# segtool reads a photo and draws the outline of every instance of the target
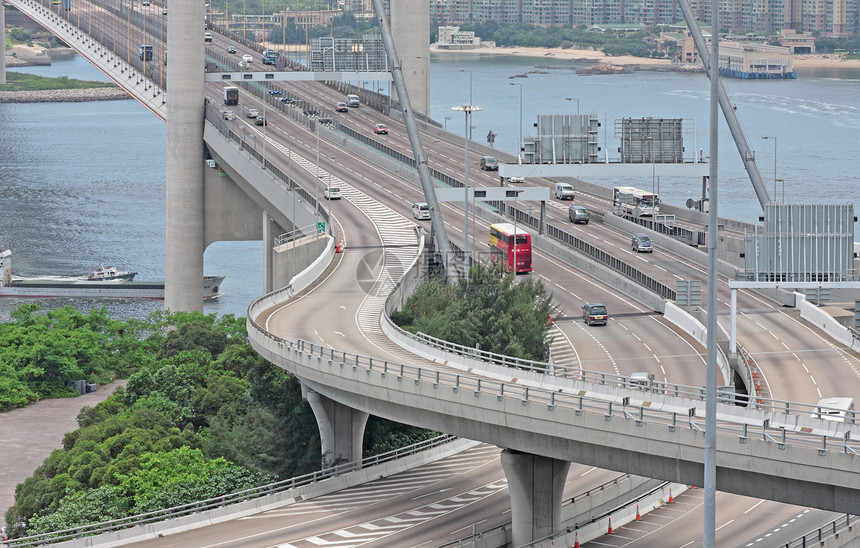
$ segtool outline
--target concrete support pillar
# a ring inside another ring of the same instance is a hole
[[[6,55],[5,48],[5,10],[4,3],[0,0],[0,85],[6,84],[6,70],[5,59]]]
[[[512,510],[512,546],[523,546],[536,539],[543,538],[561,528],[561,506],[564,486],[571,463],[546,457],[505,449],[501,452],[501,463],[507,478]]]
[[[308,401],[314,413],[319,428],[322,452],[322,467],[327,468],[341,463],[357,461],[361,459],[364,430],[368,417],[368,413],[351,408],[328,398],[308,388],[302,383],[303,398]]]
[[[263,253],[263,287],[264,293],[269,293],[274,290],[273,283],[274,270],[273,257],[273,248],[275,235],[273,233],[273,229],[275,224],[266,211],[263,211],[262,225]]]
[[[170,62],[167,68],[169,87],[167,92],[166,175],[165,297],[165,308],[174,311],[203,311],[202,292],[204,240],[204,159],[203,136],[204,110],[204,47],[203,34],[204,2],[177,2],[171,3],[167,26],[167,46],[170,52]]]
[[[429,96],[430,84],[429,43],[430,39],[429,26],[429,2],[425,0],[391,0],[390,5],[390,18],[392,33],[396,49],[401,62],[403,75],[405,80],[413,110],[415,114],[429,115],[430,103]],[[392,98],[397,96],[392,88]]]

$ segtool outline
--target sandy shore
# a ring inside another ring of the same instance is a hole
[[[670,65],[670,61],[666,59],[656,59],[627,56],[608,56],[602,52],[593,50],[550,48],[517,47],[513,48],[481,48],[470,50],[457,50],[439,49],[434,43],[430,48],[431,52],[453,54],[508,55],[531,57],[550,57],[565,60],[590,60],[605,64],[622,65]],[[841,67],[860,68],[860,60],[843,60],[839,56],[829,55],[811,54],[813,55],[795,55],[795,67]]]

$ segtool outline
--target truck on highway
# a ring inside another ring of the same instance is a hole
[[[144,61],[148,61],[152,60],[153,56],[153,45],[139,45],[139,56],[140,60]]]
[[[239,91],[238,87],[232,86],[226,86],[223,90],[223,97],[225,105],[237,105],[239,98]]]
[[[265,65],[276,65],[278,61],[279,57],[279,52],[275,50],[265,50],[262,54],[262,63]]]

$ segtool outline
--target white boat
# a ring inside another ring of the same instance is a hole
[[[118,271],[115,266],[106,267],[103,262],[99,268],[93,269],[86,279],[92,281],[132,281],[138,272]]]
[[[29,297],[33,298],[52,297],[77,298],[106,298],[110,299],[125,298],[164,299],[164,281],[139,281],[116,279],[115,283],[81,278],[53,279],[40,278],[34,279],[13,279],[11,273],[11,250],[0,251],[0,297]],[[225,275],[204,276],[202,283],[202,299],[213,299],[222,296],[221,288]]]

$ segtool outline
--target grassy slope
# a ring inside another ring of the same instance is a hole
[[[103,82],[71,79],[67,77],[51,78],[33,75],[7,71],[7,84],[0,86],[0,91],[25,91],[48,90],[75,89],[83,89],[109,87],[115,87],[115,84]]]

